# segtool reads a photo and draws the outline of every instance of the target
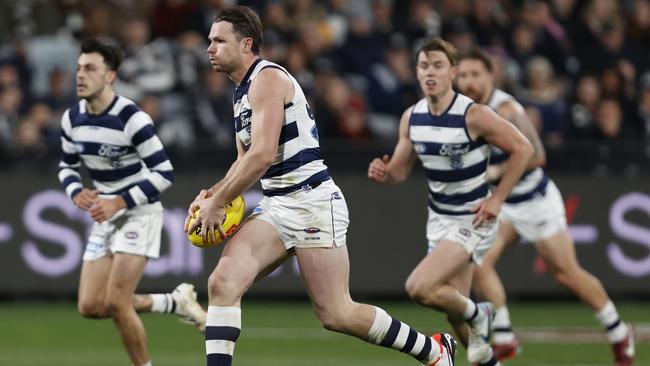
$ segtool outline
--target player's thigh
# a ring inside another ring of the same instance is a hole
[[[489,250],[485,253],[481,266],[489,266],[494,267],[507,248],[511,246],[519,240],[519,236],[512,224],[508,221],[500,220],[498,226],[497,234],[493,243]]]
[[[551,271],[556,272],[560,271],[565,272],[579,267],[577,260],[574,243],[568,231],[569,230],[562,230],[557,233],[547,238],[536,241],[534,244],[538,252],[542,257]]]
[[[413,286],[421,289],[434,290],[444,284],[450,282],[453,278],[466,273],[468,267],[472,268],[471,253],[454,241],[445,239],[440,241],[436,245],[424,259],[422,259],[409,276],[407,280],[407,288],[413,288]]]
[[[106,298],[108,303],[119,301],[131,301],[138,284],[144,273],[144,270],[148,260],[145,256],[128,253],[117,252],[113,256],[113,262],[108,281]]]
[[[286,260],[290,255],[280,240],[276,230],[272,225],[265,221],[257,219],[250,219],[245,221],[241,227],[227,243],[221,256],[210,278],[210,282],[214,285],[225,282],[241,291],[247,290],[256,280],[265,276]]]
[[[456,289],[464,296],[469,297],[472,283],[474,270],[474,266],[466,266],[459,270],[458,273],[449,280],[447,283]]]
[[[307,291],[317,311],[328,308],[340,308],[351,301],[349,290],[349,260],[347,246],[343,245],[338,247],[334,246],[330,248],[296,248],[296,255],[304,283]]]
[[[90,308],[103,305],[106,294],[107,285],[113,261],[111,256],[105,256],[96,260],[84,260],[82,264],[78,292],[78,302],[81,307]]]

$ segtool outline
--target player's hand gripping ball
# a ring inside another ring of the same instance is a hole
[[[231,235],[237,228],[243,218],[245,207],[245,203],[243,197],[240,195],[227,205],[225,207],[225,212],[226,216],[222,225],[222,227],[227,237]],[[190,242],[194,245],[201,248],[207,248],[215,246],[222,242],[224,240],[216,229],[215,232],[215,241],[211,243],[204,243],[200,234],[202,226],[198,225],[196,229],[188,235]],[[190,218],[190,225],[194,222],[195,218]],[[194,215],[198,215],[199,211],[198,209]]]

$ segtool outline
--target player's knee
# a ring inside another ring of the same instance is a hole
[[[341,332],[345,330],[347,322],[346,317],[344,312],[336,311],[321,311],[317,312],[317,316],[323,328],[328,329],[326,330]]]
[[[96,319],[102,319],[108,317],[106,308],[102,302],[93,302],[83,301],[85,302],[80,301],[77,306],[79,314],[85,318]]]
[[[123,300],[123,299],[115,297],[109,297],[106,301],[104,305],[108,316],[115,318],[120,316],[131,310],[133,306],[132,302]]]
[[[405,288],[407,293],[411,299],[420,304],[427,306],[434,305],[435,303],[435,291],[429,286],[419,281],[410,280],[406,282]]]
[[[238,280],[234,278],[234,277],[230,271],[218,267],[211,274],[208,279],[208,290],[210,299],[227,299],[239,297],[242,290]]]
[[[553,276],[555,281],[564,286],[570,288],[574,286],[579,280],[578,278],[580,269],[576,268],[555,268],[553,271]]]

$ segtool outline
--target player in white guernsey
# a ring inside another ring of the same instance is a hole
[[[596,313],[596,317],[606,329],[614,351],[616,366],[630,365],[634,358],[634,343],[631,328],[621,321],[615,307],[609,298],[600,281],[581,267],[577,260],[573,242],[567,228],[564,205],[559,191],[553,181],[548,178],[540,167],[545,164],[545,151],[537,132],[527,117],[523,108],[512,96],[495,87],[492,76],[492,66],[489,56],[479,50],[474,50],[461,58],[457,83],[460,90],[478,102],[485,104],[514,125],[527,137],[535,149],[535,153],[528,166],[527,170],[506,199],[499,217],[499,228],[495,243],[485,256],[482,265],[475,271],[474,288],[479,295],[497,306],[494,328],[493,347],[498,358],[505,359],[515,355],[519,345],[513,333],[506,302],[506,295],[502,284],[495,270],[496,263],[507,247],[518,242],[520,238],[533,242],[555,279],[574,293]],[[489,175],[492,181],[500,179],[507,156],[496,149],[490,162]]]
[[[457,72],[457,51],[451,44],[438,37],[426,41],[416,54],[416,72],[424,98],[405,111],[400,121],[399,138],[392,157],[386,155],[371,162],[368,171],[369,178],[375,182],[396,184],[408,178],[416,158],[420,159],[427,177],[429,190],[427,234],[429,253],[413,270],[406,282],[406,288],[411,298],[423,305],[445,312],[462,337],[467,338],[469,362],[484,365],[498,365],[487,342],[490,337],[493,308],[491,303],[476,304],[468,298],[475,263],[480,263],[483,255],[492,243],[496,230],[496,219],[502,203],[522,173],[532,153],[532,147],[518,131],[488,108],[473,103],[471,99],[452,90],[452,81]],[[486,175],[489,153],[487,143],[497,146],[511,155],[500,183],[493,193],[489,193]]]
[[[78,309],[83,316],[98,319],[111,317],[114,321],[133,365],[151,365],[146,343],[145,331],[137,312],[152,312],[175,313],[202,328],[205,321],[205,312],[196,301],[196,293],[190,284],[181,284],[172,293],[137,295],[134,292],[143,274],[148,258],[157,258],[159,254],[162,223],[162,207],[158,196],[173,183],[173,169],[155,132],[151,118],[128,99],[115,94],[112,88],[121,59],[120,50],[90,39],[82,43],[76,72],[77,94],[81,100],[64,112],[61,122],[62,158],[60,164],[59,178],[69,196],[79,208],[88,212],[95,221],[84,252],[78,294]],[[79,171],[82,161],[93,182],[95,189],[84,188]]]
[[[449,334],[440,333],[430,337],[389,316],[383,309],[353,301],[349,292],[349,263],[346,242],[348,212],[344,196],[331,178],[320,154],[316,124],[300,86],[284,68],[259,58],[262,35],[262,26],[258,16],[249,7],[236,6],[220,10],[210,31],[208,53],[214,71],[226,73],[237,86],[234,95],[235,126],[238,155],[225,177],[209,189],[201,191],[188,210],[188,220],[200,208],[196,221],[202,225],[201,233],[206,243],[214,239],[212,232],[216,229],[223,235],[224,206],[260,179],[265,196],[260,204],[227,242],[220,259],[208,280],[209,304],[206,326],[206,356],[208,366],[231,366],[235,344],[241,331],[241,298],[254,282],[269,273],[291,256],[296,255],[304,283],[317,316],[325,328],[355,336],[364,340],[409,354],[426,365],[446,366],[454,364],[455,342]],[[186,232],[191,232],[197,227],[185,225]],[[304,364],[319,364],[313,360]]]

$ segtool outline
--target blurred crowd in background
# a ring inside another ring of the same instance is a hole
[[[233,85],[224,75],[211,71],[206,51],[209,29],[219,8],[237,3],[255,8],[265,24],[262,57],[285,66],[301,83],[317,120],[321,138],[335,138],[355,145],[370,141],[392,146],[396,138],[399,117],[402,111],[419,99],[419,88],[415,78],[414,51],[425,37],[440,36],[452,42],[461,53],[479,45],[494,58],[497,85],[520,99],[548,147],[561,147],[579,141],[615,142],[647,146],[650,141],[650,0],[257,0],[243,1],[214,0],[0,0],[0,161],[14,162],[56,155],[60,148],[60,118],[65,109],[76,101],[74,76],[80,40],[91,35],[120,46],[126,54],[114,89],[137,103],[154,119],[160,137],[167,148],[181,154],[190,154],[197,146],[208,145],[220,150],[233,147],[232,96]]]

